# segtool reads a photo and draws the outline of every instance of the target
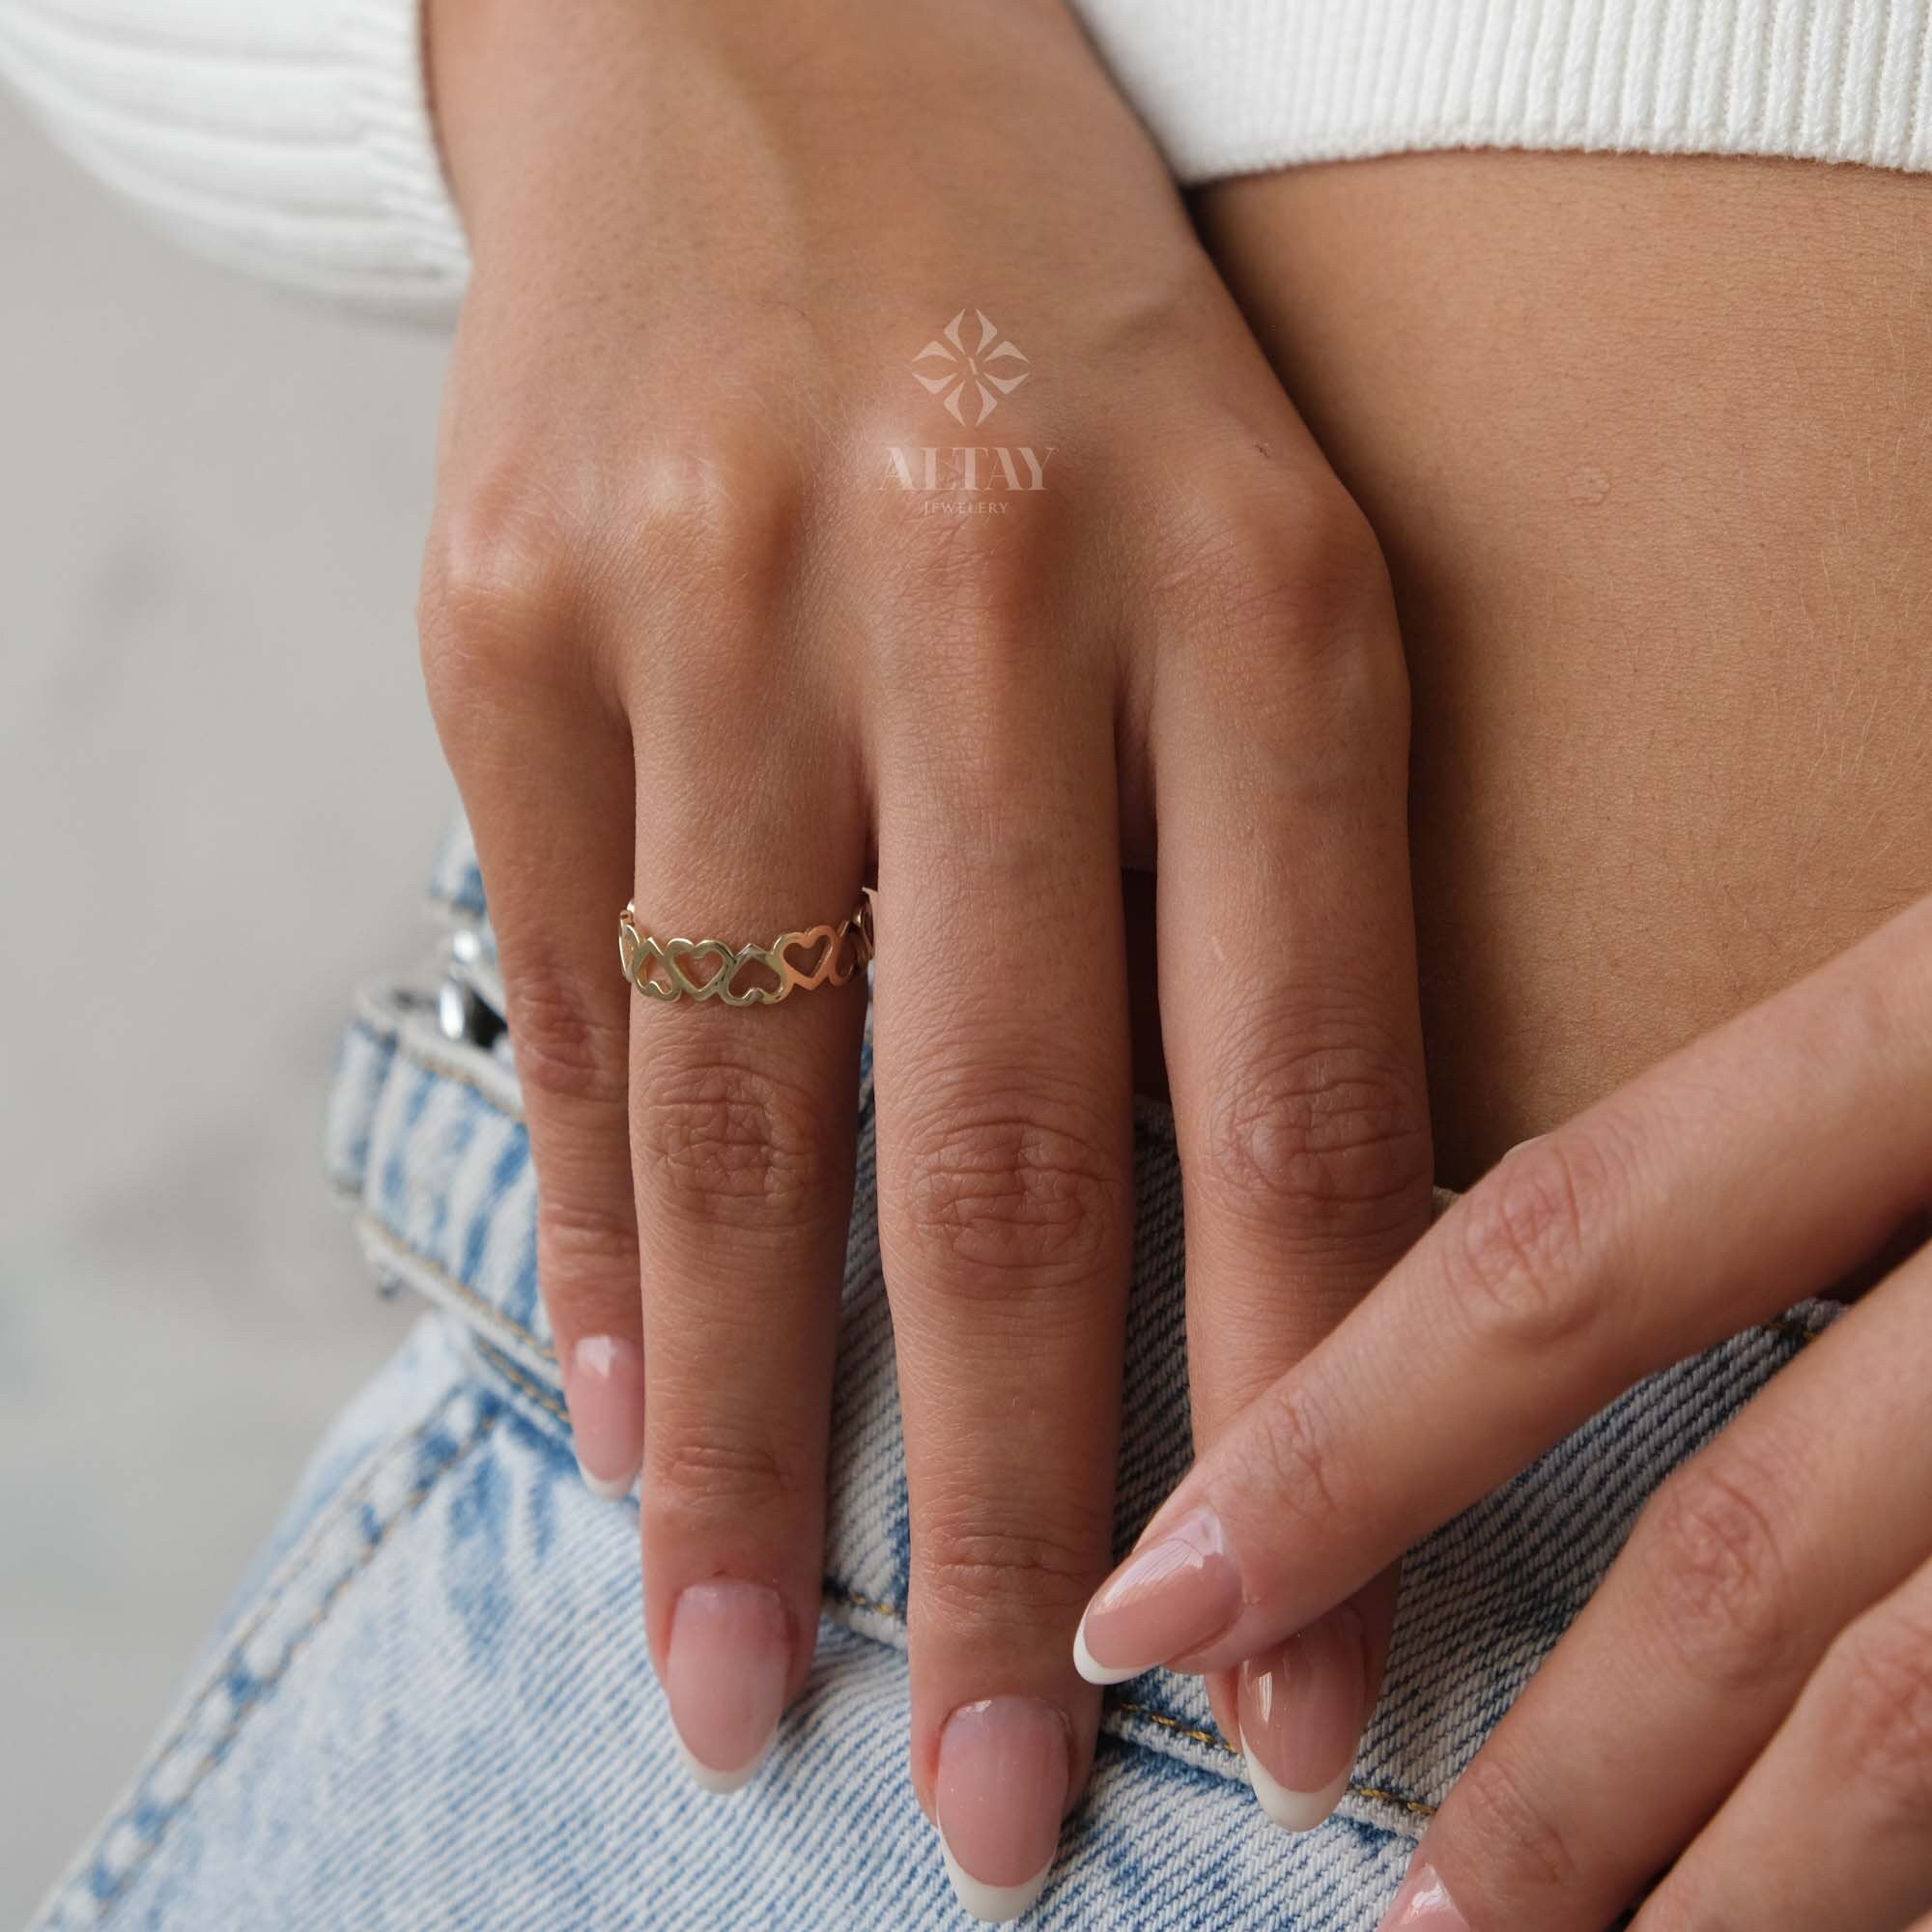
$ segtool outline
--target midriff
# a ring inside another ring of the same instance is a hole
[[[1932,888],[1932,179],[1777,161],[1477,153],[1390,157],[1227,183],[1202,197],[1204,231],[1291,392],[1380,536],[1396,585],[1413,691],[1412,834],[1417,923],[1439,1178],[1463,1185],[1518,1139],[1548,1128],[1681,1043],[1806,972]]]

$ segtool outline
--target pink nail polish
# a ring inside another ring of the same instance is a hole
[[[1017,1917],[1036,1901],[1051,1872],[1070,1776],[1069,1731],[1062,1712],[1042,1701],[1021,1696],[1001,1696],[959,1708],[951,1716],[941,1735],[934,1807],[946,1866],[962,1907],[977,1919],[1004,1922]]]
[[[1274,1822],[1293,1833],[1311,1830],[1328,1816],[1346,1789],[1367,1714],[1366,1634],[1359,1611],[1346,1604],[1322,1617],[1276,1650],[1241,1664],[1238,1685],[1238,1717],[1243,1750],[1258,1802]]]
[[[672,1614],[664,1683],[674,1729],[688,1769],[704,1789],[725,1794],[750,1781],[765,1754],[784,1708],[791,1660],[790,1623],[779,1594],[768,1586],[737,1581],[718,1581],[688,1586],[678,1598]]]
[[[1216,1516],[1205,1508],[1195,1510],[1130,1555],[1089,1604],[1074,1640],[1075,1666],[1089,1682],[1103,1685],[1121,1682],[1152,1666],[1202,1648],[1230,1626],[1241,1608],[1241,1578]]]
[[[581,1337],[563,1367],[566,1400],[580,1469],[588,1488],[601,1498],[614,1499],[629,1493],[640,1467],[644,1435],[644,1369],[641,1350],[635,1342],[612,1336]]]
[[[1378,1923],[1378,1932],[1399,1932],[1399,1928],[1423,1927],[1428,1932],[1471,1932],[1468,1923],[1450,1897],[1446,1885],[1432,1863],[1415,1862],[1388,1912]]]

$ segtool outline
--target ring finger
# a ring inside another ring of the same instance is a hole
[[[642,1286],[647,1399],[641,1518],[646,1632],[688,1765],[708,1789],[734,1790],[755,1771],[785,1704],[801,1686],[812,1656],[821,1589],[826,1446],[840,1278],[850,1211],[864,976],[794,990],[775,1004],[635,994],[631,1021],[631,1131]],[[837,726],[801,701],[786,707],[783,731],[737,737],[731,762],[720,769],[716,737],[680,732],[673,720],[639,706],[636,925],[673,953],[638,962],[653,984],[711,986],[733,949],[844,919],[858,899],[866,848],[866,812],[855,762]],[[766,966],[749,960],[729,978],[734,993],[780,985]],[[790,949],[792,962],[810,971],[829,943],[820,937]],[[717,938],[723,950],[674,944]]]

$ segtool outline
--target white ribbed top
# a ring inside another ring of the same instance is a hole
[[[1074,0],[1098,48],[1184,183],[1290,164],[1419,149],[1491,147],[1768,155],[1932,170],[1932,0]],[[194,245],[242,267],[367,306],[441,318],[453,310],[468,266],[462,232],[442,180],[424,97],[418,0],[0,0],[0,67],[79,160]]]
[[[1083,0],[1090,32],[1183,180],[1192,182],[1293,163],[1424,149],[1481,147],[1769,155],[1921,170],[1932,167],[1932,45],[1927,0]]]
[[[57,140],[88,169],[154,214],[185,242],[240,267],[364,306],[439,318],[452,314],[468,271],[467,247],[444,184],[424,99],[418,0],[0,0],[0,74],[14,82]]]

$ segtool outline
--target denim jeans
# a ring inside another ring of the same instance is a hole
[[[453,980],[440,989],[372,988],[358,1000],[329,1104],[326,1160],[382,1284],[421,1297],[428,1310],[401,1351],[336,1422],[144,1764],[35,1926],[170,1927],[170,1932],[607,1932],[607,1928],[907,1928],[964,1924],[905,1773],[908,1499],[877,1235],[869,1060],[861,1092],[862,1132],[834,1416],[824,1616],[812,1676],[755,1783],[728,1799],[700,1792],[682,1772],[640,1634],[635,1505],[598,1502],[578,1478],[535,1273],[533,1179],[509,1045],[489,1017],[500,999],[473,854],[459,830],[438,862],[431,895],[453,931]],[[1094,1778],[1029,1926],[1370,1932],[1433,1808],[1595,1586],[1650,1491],[1822,1327],[1831,1311],[1808,1303],[1645,1382],[1410,1554],[1385,1689],[1340,1809],[1316,1832],[1291,1838],[1264,1819],[1195,1680],[1154,1670],[1110,1693]],[[1137,1228],[1116,1530],[1122,1548],[1188,1464],[1180,1191],[1171,1120],[1144,1103],[1135,1118]]]

